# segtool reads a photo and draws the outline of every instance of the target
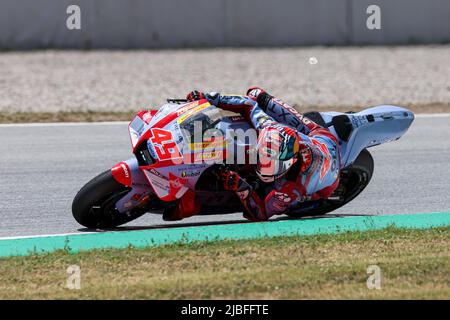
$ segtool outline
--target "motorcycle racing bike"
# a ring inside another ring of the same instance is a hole
[[[220,179],[220,170],[226,165],[255,186],[259,183],[253,167],[247,163],[258,137],[244,134],[254,129],[241,115],[229,114],[204,100],[190,102],[184,99],[168,99],[166,104],[156,110],[140,111],[130,123],[128,127],[133,153],[132,157],[115,165],[91,180],[76,194],[72,206],[72,213],[77,222],[88,228],[111,228],[127,223],[146,213],[162,214],[166,208],[177,205],[180,198],[187,192],[195,192],[196,200],[201,204],[200,215],[226,214],[240,212],[244,210],[235,192],[225,190]],[[308,112],[303,115],[327,129],[338,138],[341,156],[340,184],[330,198],[311,201],[302,201],[290,207],[286,214],[291,217],[323,215],[343,206],[359,195],[370,182],[374,169],[374,162],[368,148],[399,139],[408,130],[414,119],[414,114],[405,108],[389,105],[381,105],[358,112]],[[261,183],[261,190],[268,187]]]

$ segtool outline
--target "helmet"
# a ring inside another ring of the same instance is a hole
[[[272,124],[262,129],[259,135],[256,149],[258,153],[256,173],[263,182],[269,183],[282,176],[288,171],[297,160],[297,156],[299,149],[299,139],[295,130],[287,126],[279,124],[274,125]]]

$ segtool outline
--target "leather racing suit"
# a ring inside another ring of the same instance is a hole
[[[284,130],[289,130],[286,126],[291,127],[298,136],[300,143],[299,155],[300,159],[297,166],[293,166],[285,175],[275,180],[270,186],[271,190],[263,200],[249,184],[234,172],[225,172],[224,177],[226,187],[232,185],[228,190],[234,190],[238,195],[245,209],[244,216],[248,219],[254,221],[263,221],[268,219],[273,215],[285,213],[288,208],[307,200],[315,200],[329,197],[339,184],[340,161],[339,144],[336,138],[330,131],[298,113],[295,109],[279,99],[270,95],[260,88],[252,87],[247,92],[247,96],[221,95],[217,93],[206,94],[204,97],[217,107],[242,114],[258,131],[269,125],[284,124],[279,129]]]
[[[280,130],[285,130],[295,134],[300,142],[299,155],[300,160],[283,176],[277,179],[269,185],[264,200],[260,197],[254,188],[235,172],[229,171],[223,172],[222,176],[225,188],[236,192],[244,208],[244,217],[252,221],[264,221],[275,215],[285,213],[289,207],[298,205],[302,202],[309,200],[315,200],[329,197],[339,184],[340,161],[339,144],[335,136],[327,129],[304,117],[288,104],[257,87],[253,87],[247,90],[247,95],[221,95],[217,93],[204,94],[197,91],[191,92],[188,96],[189,100],[205,98],[212,104],[225,110],[240,113],[249,121],[258,132],[264,127],[278,125]],[[195,202],[195,195],[191,192],[181,198],[178,206],[164,213],[163,219],[168,220],[177,220],[194,215],[199,211],[199,204]]]

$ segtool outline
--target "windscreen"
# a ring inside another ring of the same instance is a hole
[[[223,116],[219,109],[213,106],[212,106],[194,114],[180,123],[180,129],[182,129],[183,135],[188,143],[193,143],[202,142],[206,131],[208,130],[208,135],[214,135],[214,131],[218,131],[218,129],[215,129],[215,125],[220,122]]]

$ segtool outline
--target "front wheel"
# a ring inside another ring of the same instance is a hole
[[[78,192],[73,201],[72,206],[72,212],[76,221],[87,228],[111,228],[121,225],[137,218],[147,212],[140,208],[136,208],[126,213],[121,213],[116,209],[115,204],[128,193],[132,189],[117,182],[113,177],[110,169],[100,174],[89,182]]]
[[[352,200],[362,192],[369,183],[373,174],[374,168],[374,162],[370,153],[367,149],[363,149],[353,164],[341,170],[340,183],[330,199],[323,199],[315,201],[312,203],[304,203],[300,208],[293,210],[287,214],[292,217],[297,217],[321,215],[331,212],[343,206]]]

